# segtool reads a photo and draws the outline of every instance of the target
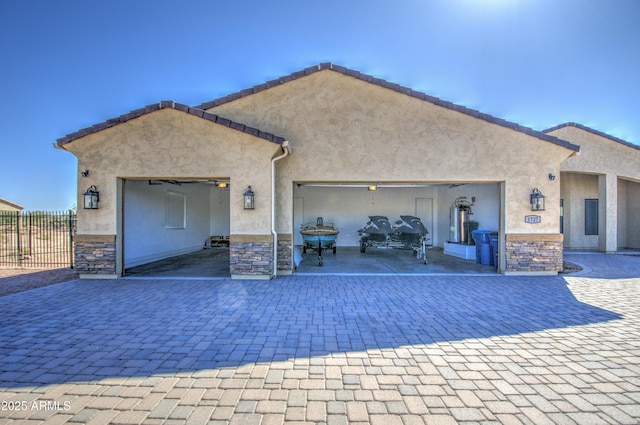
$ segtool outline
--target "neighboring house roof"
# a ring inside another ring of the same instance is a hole
[[[205,111],[201,109],[172,101],[162,101],[130,112],[115,118],[109,119],[103,122],[67,135],[57,140],[56,145],[61,148],[65,144],[88,135],[92,134],[117,125],[139,117],[161,109],[173,109],[187,113],[218,124],[267,140],[274,143],[281,144],[285,139],[249,126],[233,121]]]
[[[271,88],[323,70],[329,70],[359,79],[421,100],[483,120],[487,122],[502,126],[572,150],[576,152],[580,150],[579,146],[551,135],[484,113],[431,96],[394,83],[337,65],[330,63],[322,63],[305,69],[232,94],[198,105],[196,108],[206,110]]]
[[[3,204],[8,206],[19,210],[23,210],[25,208],[22,206],[17,204],[2,198],[0,198],[0,204]]]
[[[562,128],[569,127],[574,127],[582,130],[599,136],[635,149],[640,150],[640,146],[631,143],[621,139],[615,137],[605,133],[591,128],[578,123],[572,122],[567,122],[542,131],[545,133],[549,133]]]

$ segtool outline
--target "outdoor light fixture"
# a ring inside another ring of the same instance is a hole
[[[254,193],[251,188],[251,186],[248,186],[247,190],[243,193],[244,199],[244,209],[246,210],[250,210],[254,209]]]
[[[91,185],[84,194],[84,209],[99,209],[99,193],[95,185]]]
[[[545,210],[545,198],[543,194],[536,188],[531,192],[530,199],[531,207],[532,211],[541,211]]]
[[[376,191],[377,189],[377,185],[369,185],[368,188],[369,191]]]
[[[553,173],[549,173],[548,176],[549,180],[554,181],[556,177]]]

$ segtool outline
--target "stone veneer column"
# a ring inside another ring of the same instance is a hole
[[[290,234],[278,234],[278,259],[277,257],[278,265],[278,273],[284,275],[291,274],[293,271],[293,236]]]
[[[230,235],[229,243],[230,249],[230,273],[232,278],[237,279],[270,279],[273,274],[273,239],[272,235]]]
[[[563,234],[507,234],[505,247],[506,255],[506,267],[505,274],[547,274],[554,275],[561,271],[563,266]]]
[[[75,256],[74,267],[77,273],[84,277],[114,277],[116,274],[116,235],[76,235],[74,239],[74,254]]]

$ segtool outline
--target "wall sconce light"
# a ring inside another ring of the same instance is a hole
[[[556,177],[554,174],[550,173],[548,175],[549,180],[554,181]]]
[[[531,207],[532,211],[544,211],[545,209],[545,198],[543,194],[536,188],[531,192],[530,199]]]
[[[369,191],[376,191],[377,189],[377,185],[369,185],[368,188]]]
[[[99,192],[95,185],[91,185],[84,194],[84,209],[99,209]]]
[[[82,177],[88,177],[90,173],[91,172],[87,169],[85,169],[85,170],[81,172]]]
[[[243,195],[244,199],[244,209],[246,210],[250,210],[254,209],[254,193],[251,188],[251,186],[248,186],[247,190],[245,191]]]

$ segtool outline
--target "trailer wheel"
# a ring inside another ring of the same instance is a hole
[[[307,246],[306,244],[307,243],[303,244],[302,253],[305,254],[306,254],[307,250]]]
[[[362,253],[366,253],[366,244],[365,242],[361,240],[360,247],[360,252]]]
[[[335,245],[333,247],[333,253],[335,256],[336,252],[337,249]]]

